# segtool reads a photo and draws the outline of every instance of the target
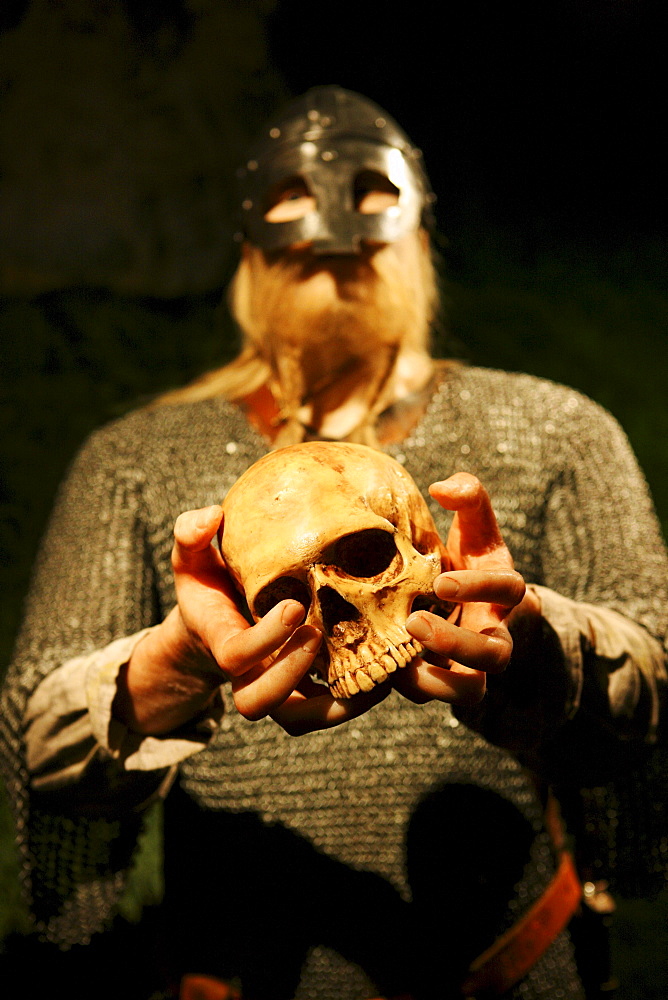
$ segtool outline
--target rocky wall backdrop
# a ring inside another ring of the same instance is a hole
[[[174,297],[218,288],[227,273],[232,245],[232,175],[250,135],[285,91],[277,73],[268,67],[261,21],[275,3],[222,3],[211,0],[149,4],[139,0],[33,0],[29,3],[6,3],[0,11],[5,30],[0,37],[0,111],[3,129],[0,150],[0,291],[6,294],[34,294],[70,286],[100,286],[124,294]]]

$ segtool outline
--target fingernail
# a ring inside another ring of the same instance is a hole
[[[310,638],[302,645],[302,649],[308,654],[315,653],[321,642],[322,636],[319,632]]]
[[[432,628],[426,619],[417,614],[408,618],[406,626],[411,635],[421,641],[427,641],[432,638],[433,632]]]
[[[447,599],[456,596],[460,589],[460,584],[457,579],[446,575],[442,575],[435,580],[434,589],[437,596],[442,599]]]
[[[291,601],[282,609],[281,616],[281,621],[284,626],[292,628],[299,624],[303,621],[305,614],[305,609],[299,602]]]

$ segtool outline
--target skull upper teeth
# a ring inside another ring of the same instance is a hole
[[[389,674],[407,665],[423,651],[423,645],[415,638],[395,646],[388,646],[388,651],[376,659],[368,659],[372,654],[369,645],[362,646],[358,652],[364,651],[359,658],[363,662],[356,667],[346,670],[343,676],[334,681],[330,686],[336,697],[347,700],[361,691],[366,692],[370,691],[377,685],[387,680]]]

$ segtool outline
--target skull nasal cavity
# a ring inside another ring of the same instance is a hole
[[[329,587],[323,587],[318,590],[318,598],[320,602],[322,617],[326,633],[329,635],[338,623],[355,621],[361,617],[360,613],[355,606],[346,601],[337,591]]]

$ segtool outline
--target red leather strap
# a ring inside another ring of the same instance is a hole
[[[241,1000],[241,995],[238,990],[215,977],[204,974],[187,974],[182,977],[180,987],[179,1000]]]
[[[578,908],[582,898],[582,888],[571,854],[562,848],[556,873],[542,895],[524,915],[471,964],[469,972],[462,985],[463,996],[477,1000],[502,994],[524,977],[568,923]]]

